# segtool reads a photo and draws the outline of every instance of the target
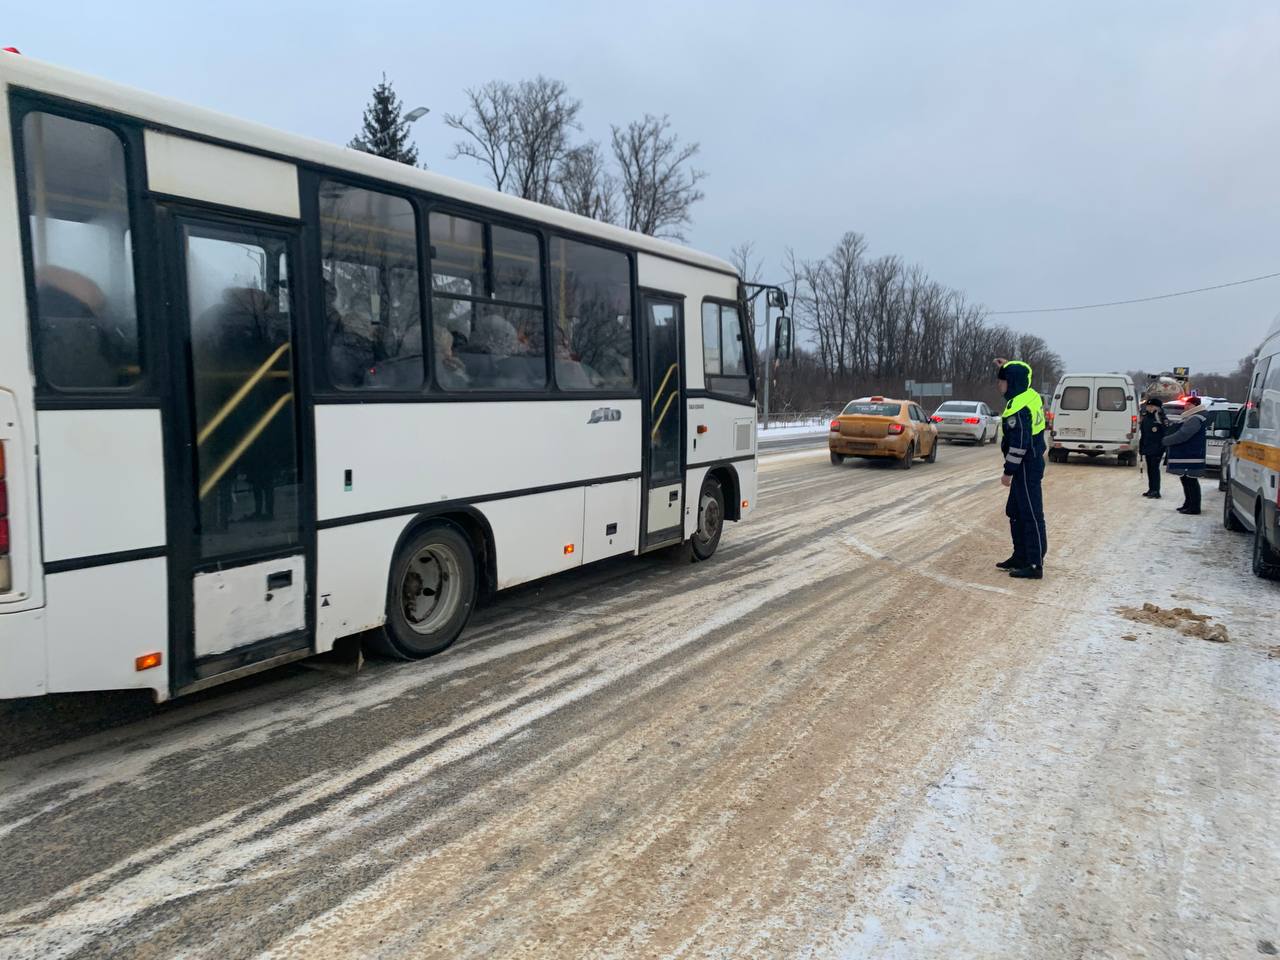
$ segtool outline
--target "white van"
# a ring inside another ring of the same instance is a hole
[[[1101,455],[1115,456],[1121,465],[1136,465],[1138,444],[1137,431],[1138,420],[1137,397],[1132,378],[1122,374],[1066,374],[1054,389],[1049,416],[1049,459],[1054,462],[1065,462],[1073,452],[1094,458]]]
[[[1280,580],[1280,530],[1276,527],[1280,501],[1280,317],[1276,318],[1255,361],[1248,401],[1230,433],[1234,440],[1223,474],[1227,492],[1224,498],[1224,524],[1228,530],[1252,532],[1254,538],[1252,567],[1257,576]]]

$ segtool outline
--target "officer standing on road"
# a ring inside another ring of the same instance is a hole
[[[1201,512],[1201,495],[1199,478],[1203,475],[1206,463],[1207,421],[1198,396],[1192,396],[1186,399],[1186,409],[1182,420],[1176,429],[1166,435],[1162,442],[1168,449],[1168,473],[1180,476],[1184,492],[1184,504],[1178,508],[1178,512],[1194,516]]]
[[[1043,575],[1043,559],[1048,550],[1042,495],[1046,445],[1044,438],[1045,420],[1042,398],[1032,387],[1032,369],[1024,361],[996,360],[998,367],[998,383],[1006,402],[1002,416],[1003,420],[1001,449],[1005,456],[1002,485],[1010,489],[1005,513],[1010,519],[1013,553],[1007,560],[997,564],[998,568],[1008,570],[1011,577],[1022,579],[1041,579]]]
[[[1143,414],[1140,425],[1140,454],[1145,459],[1148,489],[1142,496],[1158,500],[1161,496],[1160,463],[1164,453],[1163,441],[1167,428],[1167,421],[1160,401],[1153,397],[1147,397],[1143,404]]]

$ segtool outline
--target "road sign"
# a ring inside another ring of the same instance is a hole
[[[949,382],[931,382],[920,383],[909,379],[905,385],[911,397],[951,397],[953,393],[953,384]]]
[[[1173,377],[1184,378],[1189,377],[1189,367],[1183,366],[1173,368]]]

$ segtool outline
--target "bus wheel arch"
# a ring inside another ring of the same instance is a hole
[[[739,521],[742,515],[741,506],[741,484],[736,470],[731,464],[722,464],[708,471],[707,476],[716,480],[720,485],[724,498],[724,518],[729,521]]]

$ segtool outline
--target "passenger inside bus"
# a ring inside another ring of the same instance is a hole
[[[106,297],[99,285],[81,273],[62,267],[50,265],[37,270],[36,282],[41,335],[37,348],[41,356],[41,370],[52,384],[82,388],[108,388],[126,386],[136,378],[136,343],[134,336],[109,320]]]

